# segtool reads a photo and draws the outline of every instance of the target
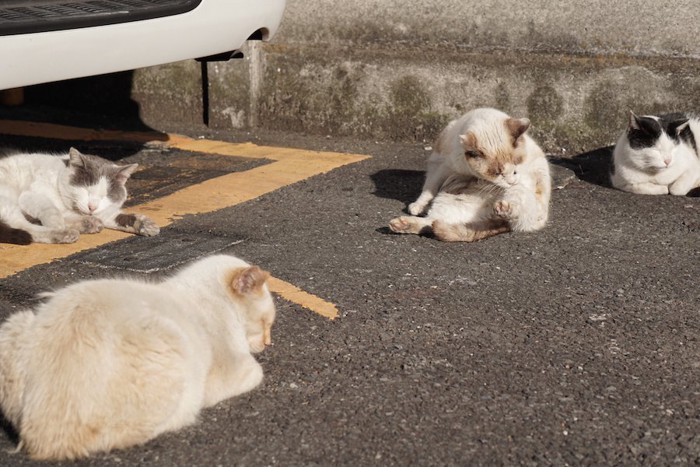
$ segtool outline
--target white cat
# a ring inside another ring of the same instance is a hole
[[[656,116],[638,116],[630,111],[628,127],[620,136],[613,152],[613,165],[611,173],[612,185],[621,190],[639,194],[662,194],[683,195],[700,186],[700,159],[697,149],[697,139],[700,135],[700,119],[679,113]]]
[[[125,184],[138,164],[120,166],[100,157],[82,154],[72,147],[68,154],[60,156],[40,153],[14,154],[0,158],[0,243],[28,244],[32,242],[51,243],[71,243],[76,241],[81,233],[95,233],[101,231],[103,227],[148,236],[158,235],[160,229],[155,222],[143,215],[122,213],[121,208],[127,197]]]
[[[21,446],[34,459],[74,459],[98,452],[144,443],[164,432],[178,429],[194,422],[201,409],[255,388],[262,380],[263,370],[250,352],[260,352],[271,343],[271,329],[275,316],[275,307],[266,283],[268,273],[233,256],[217,255],[197,261],[170,278],[158,283],[125,279],[105,279],[80,282],[53,293],[46,294],[48,301],[35,309],[15,313],[0,328],[0,405],[6,417],[18,431]]]
[[[460,118],[449,123],[437,139],[434,150],[429,159],[424,187],[418,199],[409,205],[408,210],[414,216],[402,216],[391,221],[390,228],[396,233],[426,233],[430,231],[439,239],[445,241],[474,241],[507,231],[533,231],[543,228],[548,220],[551,189],[549,166],[543,151],[526,132],[530,124],[528,118],[515,119],[496,109],[482,108],[470,111]],[[426,217],[417,217],[432,203]]]

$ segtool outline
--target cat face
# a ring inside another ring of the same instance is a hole
[[[638,116],[631,112],[627,133],[627,137],[630,147],[634,152],[635,156],[632,160],[639,168],[656,171],[664,170],[673,165],[675,159],[674,155],[679,149],[680,143],[688,138],[692,138],[692,133],[689,128],[687,117],[681,114],[670,114],[659,117],[655,116]]]
[[[71,147],[67,163],[69,176],[63,194],[69,201],[73,209],[84,215],[97,215],[115,206],[120,207],[127,198],[125,183],[136,168],[138,164],[133,164],[125,166],[119,166],[100,157],[83,154]]]
[[[530,123],[528,119],[520,119],[508,118],[503,125],[498,125],[485,131],[480,131],[478,135],[473,131],[469,131],[460,137],[464,152],[465,162],[476,176],[503,188],[508,188],[518,183],[520,178],[519,167],[524,161],[526,153],[523,135],[528,128]]]
[[[271,330],[275,317],[275,310],[273,301],[265,285],[265,291],[255,305],[256,310],[252,316],[246,321],[246,330],[248,341],[251,351],[256,353],[264,350],[267,346],[272,344]]]
[[[272,344],[271,329],[275,319],[276,312],[273,300],[266,283],[270,274],[256,266],[250,266],[233,270],[229,281],[231,289],[235,298],[242,301],[244,312],[244,322],[247,339],[252,352],[261,352],[267,346]]]

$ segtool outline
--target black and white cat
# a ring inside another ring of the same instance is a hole
[[[0,243],[29,244],[33,242],[46,243],[71,243],[78,240],[80,233],[96,233],[106,228],[149,236],[157,235],[160,229],[155,222],[143,215],[122,213],[121,208],[127,197],[125,184],[138,165],[118,165],[97,156],[83,154],[72,147],[66,155],[58,155],[39,153],[19,153],[6,156],[0,159]]]
[[[686,195],[700,186],[700,159],[697,146],[700,135],[700,118],[680,113],[675,113],[658,116],[651,115],[639,116],[630,111],[628,127],[621,135],[614,149],[611,176],[612,185],[621,190],[639,194],[659,194]]]

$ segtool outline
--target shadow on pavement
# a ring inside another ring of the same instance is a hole
[[[370,176],[375,186],[373,194],[380,198],[393,199],[401,201],[406,205],[416,199],[420,193],[424,179],[425,171],[397,169],[384,169],[375,173]]]
[[[133,79],[133,71],[122,72],[24,87],[24,99],[22,104],[11,106],[0,106],[0,120],[37,122],[94,129],[104,129],[126,131],[151,132],[154,140],[166,140],[167,136],[149,126],[141,120],[139,104],[131,98]],[[143,144],[126,142],[57,140],[48,138],[19,136],[3,134],[0,126],[0,146],[23,151],[41,151],[64,152],[74,145],[83,152],[101,155],[111,160],[118,160],[134,154],[143,148]]]
[[[577,178],[590,183],[601,186],[611,188],[610,175],[609,177],[612,161],[612,156],[613,146],[609,146],[600,148],[568,158],[569,157],[552,156],[548,158],[551,164],[569,169],[573,171]]]

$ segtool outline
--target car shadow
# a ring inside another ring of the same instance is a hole
[[[8,131],[3,133],[2,121],[23,121],[37,123],[44,123],[91,129],[145,132],[151,133],[154,141],[166,141],[167,135],[151,127],[141,119],[139,103],[131,98],[134,75],[133,71],[122,72],[30,86],[23,88],[23,101],[18,105],[0,105],[0,147],[24,151],[42,151],[65,152],[72,146],[76,146],[79,150],[103,155],[107,154],[108,159],[117,160],[133,155],[143,148],[143,144],[118,141],[74,141],[41,136],[34,131],[32,136],[15,135]]]

